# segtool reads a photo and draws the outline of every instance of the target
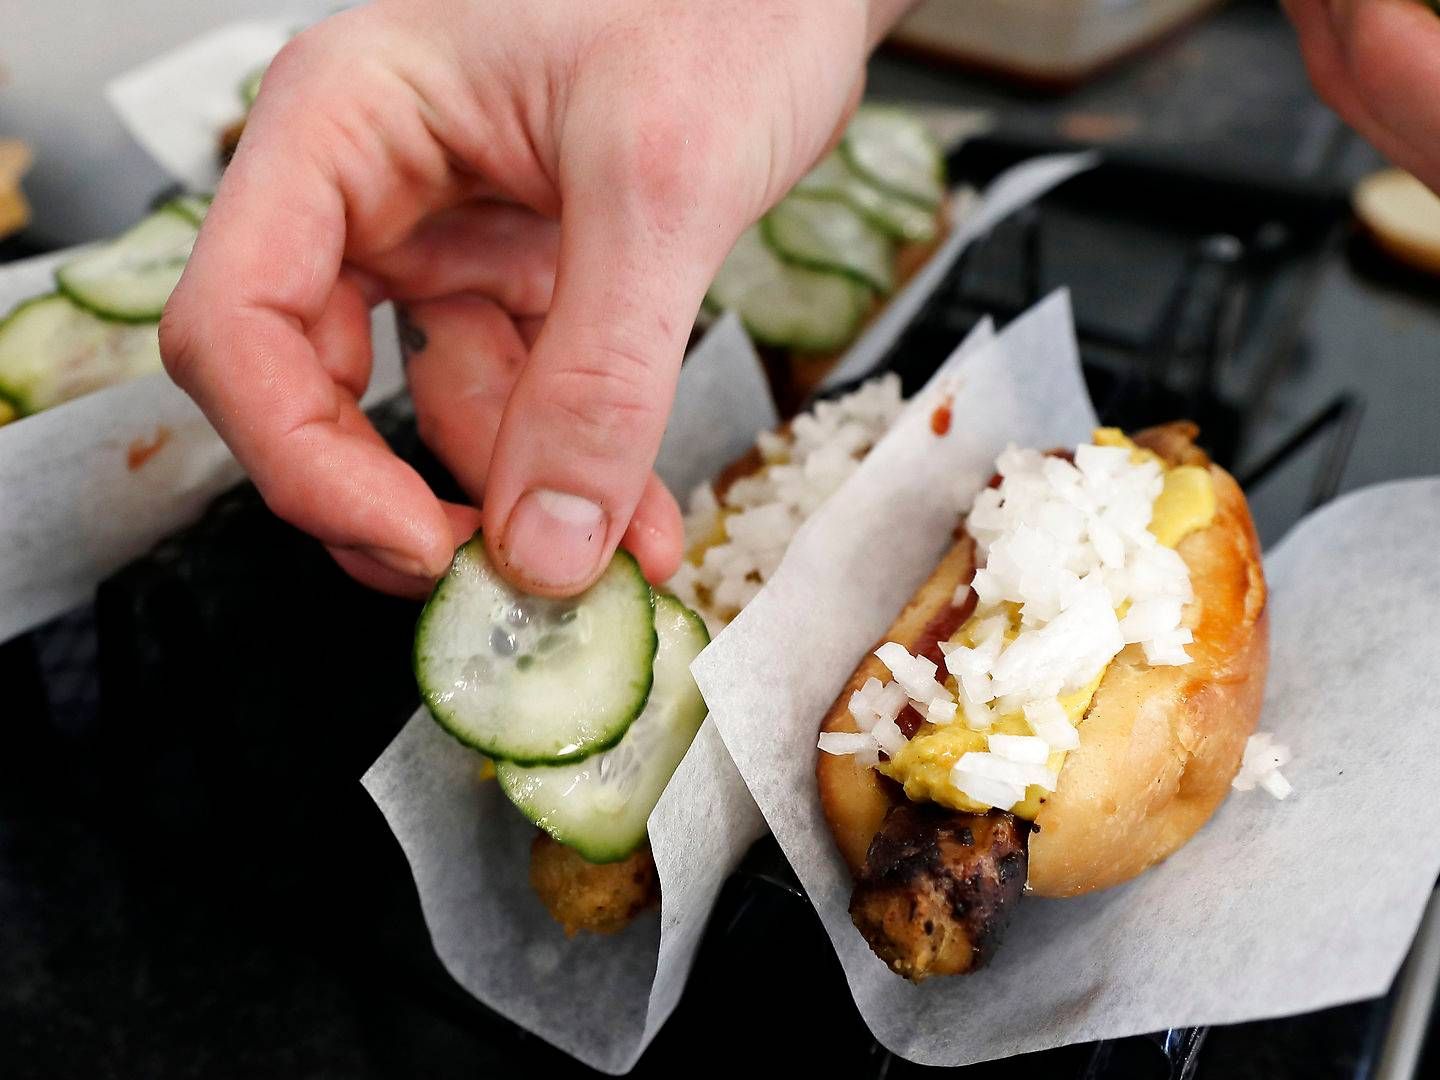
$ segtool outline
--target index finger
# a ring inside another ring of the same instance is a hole
[[[185,272],[166,309],[161,328],[162,351],[170,376],[194,398],[242,463],[275,513],[333,546],[367,548],[405,572],[438,575],[450,561],[450,537],[442,507],[420,477],[377,440],[356,432],[356,399],[329,376],[309,334],[326,312],[339,279],[347,228],[346,201],[327,155],[334,134],[326,130],[323,104],[309,99],[304,110],[287,106],[286,78],[304,84],[304,72],[292,76],[280,65],[280,93],[260,104],[220,187]],[[338,333],[369,334],[362,313],[351,313],[358,323]]]

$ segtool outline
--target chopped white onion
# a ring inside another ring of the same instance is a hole
[[[876,745],[873,739],[867,732],[824,732],[818,738],[818,748],[824,752],[834,755],[854,754],[871,749]]]
[[[1241,767],[1231,784],[1236,790],[1249,791],[1258,786],[1277,799],[1283,799],[1292,793],[1293,787],[1280,772],[1280,767],[1291,761],[1291,752],[1287,746],[1276,743],[1269,733],[1257,732],[1248,739],[1243,753]]]
[[[982,731],[988,731],[996,719],[996,713],[986,705],[972,702],[967,697],[961,703],[966,726],[973,730]]]
[[[1012,762],[1028,764],[1043,764],[1048,760],[1051,750],[1050,746],[1041,738],[1034,736],[1021,736],[997,733],[989,735],[988,744],[990,752]]]
[[[1274,769],[1265,774],[1259,781],[1259,786],[1278,800],[1282,800],[1288,797],[1293,791],[1293,787],[1278,769]]]
[[[955,721],[957,713],[957,704],[953,701],[932,700],[928,706],[925,718],[930,723],[941,726],[947,725]]]
[[[1058,782],[1057,774],[1043,765],[1010,761],[988,752],[968,752],[962,755],[954,767],[954,773],[977,776],[1023,787],[1036,785],[1048,790],[1053,790]]]
[[[851,697],[850,711],[869,739],[846,742],[857,756],[898,753],[907,741],[895,721],[908,702],[931,724],[944,726],[963,718],[966,727],[987,734],[987,750],[966,752],[951,770],[951,783],[976,802],[1009,810],[1033,786],[1054,791],[1059,777],[1048,766],[1052,752],[1078,749],[1081,736],[1058,699],[1088,686],[1126,645],[1139,645],[1150,664],[1186,664],[1192,633],[1182,623],[1185,606],[1193,597],[1187,566],[1175,551],[1161,546],[1148,527],[1164,479],[1155,461],[1135,462],[1128,448],[1085,445],[1077,448],[1074,463],[1013,445],[997,457],[998,487],[980,490],[966,523],[984,561],[968,585],[956,589],[953,603],[966,603],[972,590],[977,604],[966,638],[974,645],[940,642],[945,671],[957,681],[958,702],[939,679],[935,663],[889,641],[874,651],[893,677],[887,682],[871,679]],[[828,443],[797,466],[794,459],[770,469],[778,486],[796,484],[810,471],[827,475],[854,467],[848,448],[863,442],[861,428],[837,420],[833,408],[818,408],[812,416],[797,420],[791,431],[797,446],[815,442],[823,426],[833,424]],[[1242,772],[1235,785],[1263,786],[1281,798],[1289,790],[1274,763],[1267,771]],[[759,516],[760,502],[729,533],[757,540],[779,521],[778,515]],[[992,732],[996,719],[1022,711],[1032,735]],[[716,558],[716,566],[745,565],[727,556]],[[765,552],[749,552],[748,562],[759,563]]]
[[[1027,703],[1024,707],[1024,715],[1033,733],[1055,750],[1068,751],[1079,747],[1079,733],[1071,723],[1062,705],[1055,698],[1041,701]]]
[[[733,482],[719,500],[709,484],[701,485],[691,494],[685,520],[687,551],[714,537],[723,519],[725,540],[708,548],[700,567],[681,571],[671,588],[717,632],[749,602],[778,567],[784,552],[799,527],[853,472],[859,460],[887,431],[903,407],[898,376],[891,374],[868,382],[838,401],[818,403],[813,412],[796,417],[786,433],[764,432],[756,440],[765,468]]]
[[[1003,810],[1009,810],[1026,796],[1024,788],[972,774],[953,771],[952,782],[963,794],[977,802]]]
[[[872,728],[870,735],[881,750],[893,758],[906,746],[907,740],[893,719],[882,719]]]
[[[892,641],[887,641],[874,651],[874,655],[896,676],[908,670],[911,662],[914,658],[904,646]]]

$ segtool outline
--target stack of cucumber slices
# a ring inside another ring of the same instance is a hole
[[[22,417],[101,388],[161,369],[157,322],[189,256],[209,202],[200,196],[185,196],[169,202],[116,239],[85,250],[55,271],[56,291],[23,302],[0,320],[0,396]]]
[[[739,238],[708,292],[707,306],[715,310],[734,310],[757,342],[804,352],[832,352],[850,344],[877,296],[887,295],[896,287],[896,255],[901,244],[932,242],[938,234],[945,191],[944,157],[938,145],[918,118],[896,108],[863,106],[851,122],[839,147],[798,183],[789,195]]]
[[[493,758],[501,789],[529,820],[594,863],[623,860],[645,841],[649,816],[707,714],[706,708],[688,665],[710,641],[702,619],[673,596],[652,591],[634,558],[621,550],[592,588],[574,599],[556,600],[519,594],[493,570],[478,534],[461,549],[425,607],[417,628],[413,664],[422,695],[434,719],[457,739]]]

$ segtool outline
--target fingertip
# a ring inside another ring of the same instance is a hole
[[[453,548],[457,549],[465,544],[481,529],[482,517],[480,510],[472,506],[443,501],[441,505],[450,528],[450,534]]]
[[[677,500],[653,473],[622,541],[622,546],[636,557],[648,581],[655,585],[663,584],[676,574],[683,557],[684,539],[683,521]]]
[[[345,573],[362,585],[389,595],[410,599],[422,599],[427,597],[433,587],[433,579],[426,576],[419,576],[398,571],[371,554],[359,549],[335,547],[327,547],[328,552]]]

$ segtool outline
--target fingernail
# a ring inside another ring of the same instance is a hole
[[[515,506],[504,534],[503,550],[508,568],[535,587],[564,591],[582,585],[594,575],[606,543],[606,521],[604,512],[598,505],[580,496],[544,489],[526,492]]]
[[[384,548],[362,546],[355,549],[360,553],[373,559],[390,569],[408,576],[424,578],[433,578],[434,576],[421,561],[409,555]]]

